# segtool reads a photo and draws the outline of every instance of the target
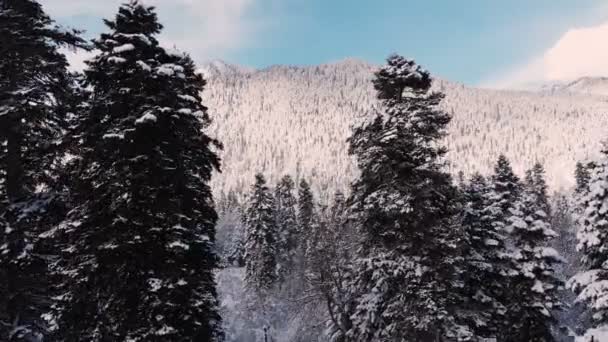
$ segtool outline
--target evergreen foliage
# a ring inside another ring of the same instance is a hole
[[[587,191],[581,191],[578,204],[580,208],[578,220],[579,229],[577,234],[578,244],[577,248],[582,255],[582,269],[569,281],[569,286],[575,290],[578,295],[578,300],[585,302],[592,311],[593,327],[608,327],[608,321],[608,289],[608,273],[605,267],[608,263],[608,255],[604,247],[608,242],[608,212],[607,208],[608,202],[608,164],[605,151],[603,157],[601,161],[595,165],[591,171]],[[585,189],[584,185],[576,188]]]
[[[376,74],[374,85],[382,105],[379,112],[355,130],[350,142],[351,152],[357,159],[362,174],[353,184],[350,202],[359,224],[363,242],[354,266],[354,278],[350,291],[356,298],[357,304],[352,316],[354,325],[347,334],[354,341],[418,340],[455,339],[471,333],[464,327],[458,326],[455,321],[454,305],[458,300],[454,295],[459,230],[454,229],[454,219],[457,212],[457,192],[449,175],[442,170],[442,158],[446,151],[438,142],[445,134],[446,125],[450,122],[450,116],[437,107],[444,96],[430,91],[431,75],[409,59],[395,55],[388,58],[387,63]]]
[[[555,322],[554,313],[561,308],[559,293],[563,284],[558,278],[555,271],[556,264],[560,263],[562,260],[555,248],[549,247],[552,240],[557,237],[557,233],[552,229],[548,212],[549,208],[542,168],[538,163],[529,171],[525,188],[521,197],[516,201],[511,209],[506,228],[512,239],[511,255],[516,266],[516,271],[511,276],[510,300],[508,307],[508,318],[509,332],[505,335],[506,341],[555,341]]]
[[[290,176],[288,175],[283,177],[276,187],[274,195],[274,218],[277,230],[277,252],[278,272],[282,277],[289,273],[294,269],[297,256],[300,235],[297,220],[297,200],[294,194],[295,188],[295,184]]]
[[[60,173],[57,151],[66,128],[73,81],[73,77],[68,73],[66,57],[58,50],[62,47],[78,48],[86,46],[76,30],[67,30],[56,25],[36,0],[1,0],[0,6],[0,341],[32,341],[42,339],[48,335],[48,327],[42,316],[49,310],[53,296],[48,268],[56,253],[53,246],[48,246],[41,238],[64,212],[63,200],[59,195],[55,184]]]
[[[520,196],[522,186],[520,180],[515,174],[508,159],[504,155],[500,155],[494,168],[494,172],[492,176],[492,183],[495,200],[498,202],[500,209],[504,215],[507,215],[510,208]]]
[[[246,281],[248,288],[261,295],[265,295],[276,284],[277,278],[277,232],[276,225],[273,214],[273,198],[262,174],[257,174],[249,199],[249,206],[247,210],[245,255]]]
[[[463,187],[464,205],[462,216],[462,224],[464,228],[465,240],[464,266],[462,270],[463,280],[463,297],[467,299],[463,304],[462,315],[465,322],[472,330],[477,338],[496,338],[505,328],[506,305],[509,301],[508,294],[508,288],[509,280],[507,276],[508,270],[512,266],[506,252],[506,238],[501,224],[497,224],[497,220],[501,213],[490,186],[484,177],[476,173]]]
[[[298,201],[297,220],[299,227],[299,234],[305,237],[310,234],[311,227],[313,223],[314,209],[314,198],[309,183],[304,179],[302,179],[299,184],[298,193]]]
[[[85,85],[92,89],[90,109],[77,124],[73,133],[80,155],[73,175],[76,206],[62,224],[60,236],[65,247],[56,272],[66,278],[61,285],[61,302],[55,307],[58,339],[95,341],[122,340],[173,341],[193,340],[220,341],[222,336],[213,272],[217,262],[214,250],[216,214],[209,183],[213,170],[219,170],[219,161],[214,148],[218,143],[203,132],[210,122],[206,109],[201,103],[200,92],[205,84],[188,55],[177,52],[168,52],[159,46],[156,36],[162,29],[153,8],[135,0],[121,6],[114,20],[105,20],[109,31],[93,42],[100,53],[88,63]]]
[[[578,194],[584,192],[588,189],[591,175],[590,174],[590,170],[589,166],[585,166],[582,162],[577,162],[575,172],[575,182],[576,180],[575,192]]]

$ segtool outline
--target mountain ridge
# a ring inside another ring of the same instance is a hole
[[[222,154],[224,161],[224,173],[213,178],[214,191],[247,191],[255,172],[265,172],[272,184],[285,174],[310,178],[318,192],[327,194],[337,190],[346,191],[351,180],[357,172],[354,162],[348,155],[347,139],[350,135],[352,127],[374,111],[377,104],[372,82],[375,65],[354,58],[315,66],[286,66],[278,65],[256,70],[234,66],[224,68],[224,72],[208,73],[208,85],[202,96],[215,121],[210,132],[220,139],[226,147]],[[518,174],[523,177],[524,170],[538,160],[546,164],[549,182],[554,190],[571,186],[575,161],[592,157],[600,148],[600,142],[606,134],[608,105],[604,96],[584,93],[585,87],[567,91],[533,91],[482,89],[436,78],[433,88],[446,94],[442,108],[454,116],[447,139],[449,170],[455,174],[460,171],[469,174],[476,171],[489,174],[498,155],[503,152],[511,159]]]

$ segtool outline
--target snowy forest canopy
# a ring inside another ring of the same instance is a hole
[[[269,342],[470,341],[523,342],[602,341],[608,339],[608,150],[602,150],[598,160],[576,164],[574,189],[550,193],[543,163],[531,163],[524,175],[517,175],[505,154],[493,161],[492,172],[451,175],[446,160],[445,138],[453,115],[442,107],[446,97],[433,85],[432,75],[410,59],[391,54],[370,80],[377,100],[344,143],[358,170],[347,191],[321,197],[309,174],[279,175],[259,169],[248,191],[212,191],[211,177],[222,170],[220,142],[210,133],[213,120],[201,96],[207,81],[187,53],[163,48],[157,37],[163,28],[154,9],[137,0],[123,4],[113,19],[105,20],[106,32],[89,43],[80,37],[82,32],[57,26],[36,0],[0,0],[0,341],[196,341]],[[83,73],[70,73],[63,48],[95,51]]]

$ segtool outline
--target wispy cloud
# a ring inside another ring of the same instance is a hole
[[[587,76],[608,76],[608,36],[608,19],[598,24],[586,27],[573,27],[565,31],[552,46],[527,62],[518,65],[481,83],[483,87],[503,88],[518,88],[545,82],[568,81]],[[597,12],[608,13],[608,6],[602,6]]]
[[[177,47],[183,50],[190,52],[197,61],[202,62],[210,59],[223,58],[232,53],[250,45],[269,23],[272,23],[272,11],[258,11],[259,7],[277,8],[271,4],[276,0],[145,0],[145,3],[157,7],[160,19],[165,26],[165,30],[161,37],[161,41],[164,45]],[[91,27],[98,27],[98,23],[101,18],[111,18],[124,0],[43,0],[42,3],[50,14],[64,24],[82,26],[83,22],[90,27],[77,27],[91,31]],[[73,64],[78,64],[83,59],[83,55],[77,55]]]

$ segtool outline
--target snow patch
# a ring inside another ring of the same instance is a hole
[[[141,68],[141,69],[148,72],[152,70],[152,68],[146,63],[140,60],[135,63]]]
[[[134,45],[129,43],[130,44],[126,44],[119,46],[115,47],[113,50],[114,53],[121,53],[131,51],[135,49],[135,47]]]
[[[184,250],[188,250],[191,248],[188,245],[180,241],[174,241],[170,243],[169,242],[168,247],[172,249],[177,248],[179,248]]]
[[[138,124],[150,123],[157,122],[157,117],[154,115],[148,112],[141,117],[136,120],[135,123]]]
[[[110,63],[119,64],[127,62],[126,61],[126,59],[121,57],[111,56],[113,57],[110,57],[106,60]]]
[[[148,280],[148,284],[151,292],[155,292],[159,291],[162,287],[162,282],[160,279],[156,278],[149,278]]]
[[[107,134],[103,135],[102,139],[124,139],[124,134],[112,133]]]

